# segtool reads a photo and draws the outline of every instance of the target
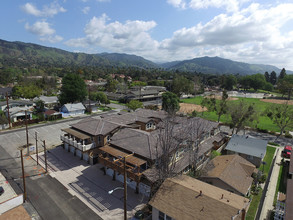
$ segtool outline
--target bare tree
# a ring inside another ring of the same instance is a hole
[[[211,122],[200,118],[193,118],[170,116],[165,119],[159,124],[155,134],[156,138],[156,171],[157,179],[156,183],[153,187],[153,191],[156,191],[163,182],[168,178],[173,177],[181,173],[182,169],[189,166],[194,173],[199,162],[198,155],[199,157],[199,147],[202,140],[204,140],[205,135],[210,131],[211,127]]]

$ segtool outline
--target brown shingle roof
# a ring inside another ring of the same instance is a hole
[[[227,191],[211,185],[190,177],[184,175],[174,178],[166,179],[149,203],[151,205],[174,219],[195,220],[215,220],[213,219],[222,220],[231,219],[234,215],[236,220],[241,218],[238,214],[239,210],[246,209],[248,208],[249,200],[241,196],[228,192]],[[203,193],[200,195],[200,191]]]
[[[120,125],[110,122],[106,120],[101,119],[87,118],[75,124],[71,125],[74,128],[94,136],[101,134],[101,135],[105,135],[120,127]]]
[[[250,187],[252,183],[253,179],[251,176],[255,169],[256,169],[255,165],[254,165],[240,156],[235,154],[236,155],[229,155],[217,156],[206,165],[207,175],[202,177],[218,178],[235,189],[242,194],[245,195]]]

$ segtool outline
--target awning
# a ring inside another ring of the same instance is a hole
[[[129,155],[129,154],[119,150],[110,146],[106,145],[106,146],[99,148],[99,150],[109,154],[117,158],[121,157],[125,157],[125,156]],[[126,162],[134,165],[139,166],[146,163],[146,161],[134,156],[135,155],[127,157],[126,158]]]
[[[75,137],[76,137],[83,140],[88,139],[92,138],[91,137],[75,130],[70,128],[65,128],[67,129],[61,129],[61,130],[74,136]]]

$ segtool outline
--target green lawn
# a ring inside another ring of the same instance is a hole
[[[260,170],[264,170],[264,174],[267,176],[272,162],[276,148],[274,147],[269,146],[268,145],[266,154],[263,160],[266,164],[265,165],[261,165]]]
[[[249,208],[246,215],[246,220],[254,220],[259,204],[262,194],[262,189],[261,189],[258,194],[259,195],[254,195],[252,196],[252,200],[250,204]]]
[[[254,104],[255,108],[257,111],[259,115],[259,122],[257,126],[260,129],[265,129],[269,131],[278,132],[280,131],[278,127],[275,125],[273,123],[267,116],[262,116],[262,113],[267,109],[276,104],[268,103],[264,102],[259,99],[253,98],[240,98],[237,100],[228,101],[229,104],[238,103],[242,100],[246,101],[245,102],[250,104]],[[209,120],[216,121],[218,117],[215,112],[205,112],[201,113],[198,113],[198,116],[202,117]],[[202,96],[197,96],[197,97],[185,99],[181,99],[181,102],[195,104],[200,105],[203,98]],[[221,116],[221,122],[224,123],[228,123],[231,116],[227,115],[223,115],[225,116]],[[254,127],[252,123],[251,125],[249,126]]]

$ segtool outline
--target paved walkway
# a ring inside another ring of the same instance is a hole
[[[102,166],[98,164],[94,165],[89,165],[84,161],[70,153],[61,147],[58,147],[47,152],[48,170],[51,176],[55,178],[68,189],[70,193],[76,196],[103,219],[123,219],[124,212],[123,211],[123,190],[117,190],[109,196],[108,191],[112,190],[118,187],[123,187],[123,184],[118,181],[113,181],[111,177],[107,175],[103,175],[103,171],[99,170]],[[137,210],[138,210],[147,203],[147,198],[140,194],[135,194],[135,190],[128,188],[127,204],[128,216],[133,216]],[[44,167],[44,155],[40,153],[39,162]],[[36,154],[31,156],[36,160]]]
[[[279,174],[281,161],[282,159],[281,155],[282,149],[281,147],[280,147],[276,149],[276,152],[276,160],[274,165],[269,183],[268,188],[265,199],[263,205],[262,211],[260,216],[260,220],[263,220],[270,219],[268,215],[269,215],[269,211],[274,209],[273,205],[276,188]],[[278,150],[279,148],[279,151],[277,151]]]

